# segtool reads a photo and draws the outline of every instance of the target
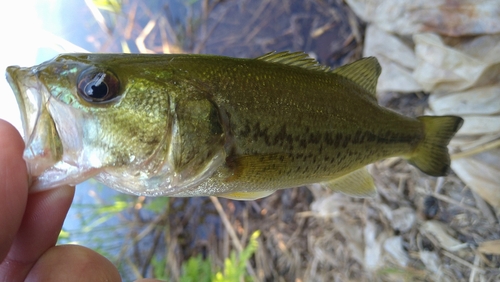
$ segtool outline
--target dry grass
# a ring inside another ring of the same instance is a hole
[[[166,212],[142,224],[151,226],[146,233],[132,236],[152,238],[154,244],[144,251],[137,249],[136,257],[130,258],[129,264],[138,276],[152,276],[148,261],[159,248],[163,248],[167,263],[166,268],[173,281],[179,280],[181,263],[199,252],[209,257],[220,267],[231,250],[241,251],[253,230],[261,230],[258,250],[247,268],[255,280],[266,281],[500,281],[500,260],[498,242],[500,235],[499,218],[488,204],[472,192],[454,175],[438,179],[426,176],[400,159],[390,159],[373,164],[370,168],[379,189],[378,197],[370,199],[356,199],[315,188],[299,188],[280,191],[264,199],[252,202],[241,202],[222,199],[172,199]],[[322,63],[335,66],[360,58],[363,45],[363,25],[342,1],[300,0],[240,0],[214,1],[202,0],[191,6],[174,10],[166,4],[154,11],[142,1],[131,1],[124,5],[125,18],[117,21],[111,37],[104,36],[95,40],[97,51],[122,51],[124,46],[133,51],[162,53],[167,52],[209,53],[243,57],[253,57],[275,50],[302,50],[316,56]],[[415,116],[422,113],[426,103],[425,94],[403,95],[391,94],[381,97],[381,103],[403,113]]]

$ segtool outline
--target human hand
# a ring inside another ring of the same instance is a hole
[[[65,217],[73,199],[74,187],[66,186],[38,193],[28,194],[28,183],[26,165],[22,157],[24,146],[24,142],[16,129],[5,121],[0,120],[0,262],[0,281],[122,281],[115,266],[108,260],[96,252],[85,247],[74,245],[65,245],[55,246],[60,231]]]

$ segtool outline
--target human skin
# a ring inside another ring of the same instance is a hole
[[[57,238],[73,198],[75,189],[69,186],[63,186],[58,188],[36,193],[28,194],[28,176],[25,163],[22,157],[24,146],[24,142],[16,129],[6,121],[0,120],[0,262],[0,281],[121,281],[117,268],[107,259],[91,249],[76,245],[56,245]],[[159,281],[157,280],[143,279],[137,281]]]

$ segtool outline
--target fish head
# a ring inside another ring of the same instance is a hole
[[[168,86],[163,78],[149,74],[147,69],[139,63],[124,59],[123,54],[64,54],[39,65],[28,68],[13,66],[7,68],[7,79],[14,92],[20,109],[24,131],[25,148],[24,155],[31,178],[33,191],[49,189],[65,184],[74,185],[93,177],[106,184],[124,192],[140,195],[163,195],[177,189],[174,184],[176,176],[171,158],[172,113],[169,104]]]
[[[76,81],[77,66],[62,65],[54,60],[34,67],[27,68],[15,66],[8,67],[6,71],[6,77],[16,97],[20,112],[24,131],[25,149],[23,156],[27,164],[29,176],[36,178],[44,174],[42,173],[62,160],[64,152],[68,155],[72,151],[77,151],[82,148],[82,141],[77,133],[82,127],[78,121],[82,119],[82,112],[73,110],[72,100],[74,100],[72,85]],[[65,144],[66,153],[63,149],[63,140]],[[67,161],[72,157],[64,156]],[[51,82],[57,79],[57,83]],[[67,122],[61,122],[64,118]]]

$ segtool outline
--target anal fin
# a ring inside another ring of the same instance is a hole
[[[365,167],[357,170],[343,176],[339,178],[333,180],[320,183],[323,187],[333,190],[331,191],[341,192],[349,196],[358,197],[374,197],[377,193],[375,185],[372,176],[370,175]]]
[[[275,192],[274,190],[270,191],[267,191],[263,191],[240,192],[234,192],[218,195],[216,196],[236,200],[253,200],[269,196],[270,195]]]

